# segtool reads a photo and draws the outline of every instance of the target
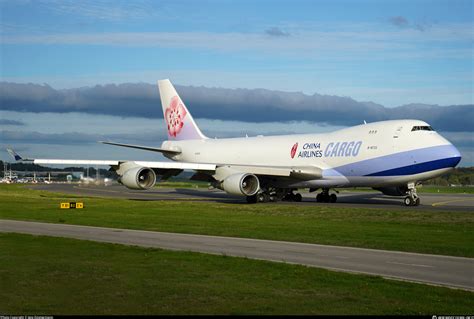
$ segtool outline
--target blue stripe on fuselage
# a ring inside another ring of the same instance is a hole
[[[388,172],[405,172],[400,175],[413,174],[409,172],[415,171],[418,173],[446,167],[453,167],[458,164],[461,158],[458,150],[452,144],[443,145],[418,149],[391,154],[379,157],[356,162],[325,170],[323,174],[325,176],[392,176],[397,174],[386,173]]]
[[[438,160],[421,163],[411,165],[397,168],[370,174],[365,176],[396,176],[417,174],[429,171],[450,167],[454,167],[458,164],[462,157],[452,157],[450,158],[440,159]]]

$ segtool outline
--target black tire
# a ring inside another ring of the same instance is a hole
[[[407,196],[406,198],[405,196],[404,202],[405,206],[412,206],[414,202],[413,201],[411,197]]]
[[[301,202],[302,200],[302,195],[300,193],[296,193],[295,195],[294,193],[293,200],[296,202]]]
[[[416,199],[414,203],[414,206],[419,206],[420,204],[420,198],[419,197],[417,198]]]
[[[322,202],[322,194],[320,193],[321,194],[317,194],[316,199],[317,202]]]
[[[330,200],[328,200],[332,203],[335,203],[337,200],[337,196],[335,194],[331,194],[329,197]]]
[[[258,197],[258,202],[262,202],[265,203],[270,201],[270,197],[269,195],[265,193],[262,193],[257,195]]]

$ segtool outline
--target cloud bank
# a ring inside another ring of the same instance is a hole
[[[412,104],[391,108],[370,102],[360,102],[348,97],[335,96],[316,94],[308,95],[298,92],[286,92],[261,89],[233,89],[186,86],[176,86],[177,90],[195,118],[241,121],[255,123],[301,121],[331,125],[347,126],[376,121],[394,119],[421,119],[426,121],[438,130],[456,132],[466,131],[470,132],[474,131],[474,105],[458,105],[444,106],[420,104]],[[162,118],[162,112],[157,87],[147,83],[96,85],[98,86],[72,89],[58,90],[46,85],[0,82],[0,110],[27,112],[52,112],[56,113],[79,112],[90,114],[102,114],[127,117],[131,116],[147,118]]]
[[[16,126],[23,126],[24,124],[23,122],[15,120],[4,119],[0,119],[0,125],[5,126],[3,125]]]

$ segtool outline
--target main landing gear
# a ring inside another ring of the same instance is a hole
[[[294,193],[293,190],[285,189],[272,189],[263,191],[262,191],[252,196],[247,196],[246,199],[248,203],[271,202],[275,202],[280,200],[285,201],[302,202],[302,195],[299,193]]]
[[[329,194],[329,188],[323,188],[321,193],[319,193],[316,197],[316,201],[319,202],[333,203],[337,201],[337,195],[335,194]]]
[[[407,196],[405,197],[404,202],[405,206],[416,206],[420,205],[420,199],[418,195],[417,196],[416,188],[414,183],[409,183],[411,184],[408,184]]]
[[[295,193],[291,192],[287,194],[282,198],[283,201],[287,201],[300,202],[302,201],[302,195],[299,193]]]

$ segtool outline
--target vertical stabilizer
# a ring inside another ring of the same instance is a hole
[[[10,148],[8,148],[6,149],[9,154],[13,157],[15,161],[20,161],[24,159],[17,153],[12,149]]]
[[[192,116],[177,93],[175,89],[169,80],[165,79],[166,80],[159,80],[158,84],[161,101],[168,137],[169,140],[181,140],[202,139],[206,139],[196,124]]]

